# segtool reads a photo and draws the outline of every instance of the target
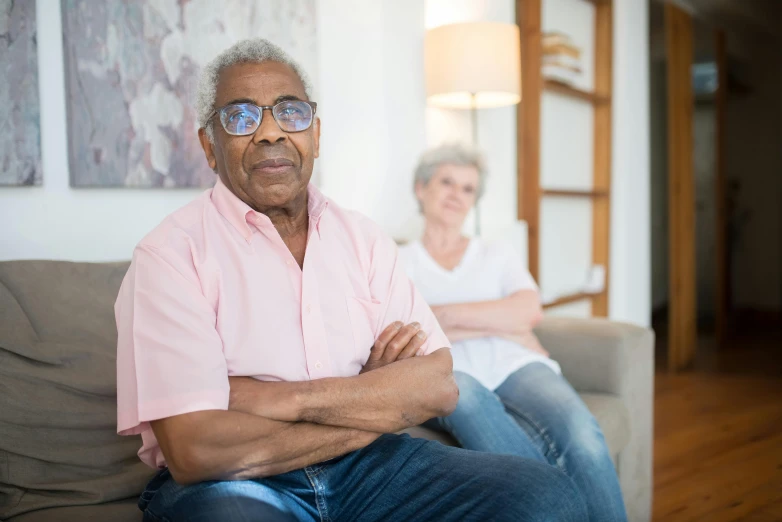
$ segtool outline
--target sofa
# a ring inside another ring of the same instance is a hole
[[[135,501],[153,472],[136,457],[141,438],[116,436],[115,327],[112,307],[128,263],[78,263],[55,261],[0,261],[0,519],[12,522],[87,521],[139,522],[142,517]],[[564,374],[578,391],[602,427],[615,462],[631,521],[646,521],[650,519],[652,437],[653,335],[649,329],[596,319],[547,318],[537,330],[542,343],[561,364]],[[455,442],[419,426],[406,431],[415,436],[434,438],[451,445]]]

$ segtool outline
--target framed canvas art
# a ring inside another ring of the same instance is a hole
[[[70,174],[72,187],[208,187],[214,183],[215,175],[207,166],[197,135],[196,113],[193,106],[199,71],[210,60],[233,43],[248,37],[263,37],[282,47],[300,63],[317,89],[316,21],[314,0],[190,0],[186,2],[175,0],[62,0]]]
[[[0,186],[19,186],[40,185],[42,181],[40,134],[40,109],[39,100],[35,1],[0,0],[0,69],[3,73],[3,78],[0,82],[0,131]]]

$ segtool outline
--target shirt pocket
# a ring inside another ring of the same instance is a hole
[[[363,366],[368,358],[371,349],[376,339],[375,332],[380,313],[381,303],[375,300],[367,300],[349,296],[346,300],[354,343],[354,348],[356,357]]]

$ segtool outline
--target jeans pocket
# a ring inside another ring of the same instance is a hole
[[[170,478],[170,473],[167,467],[158,471],[154,477],[149,482],[139,498],[138,506],[141,511],[146,511],[147,507],[159,490]]]

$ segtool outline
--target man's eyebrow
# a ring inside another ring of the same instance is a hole
[[[282,95],[278,97],[277,97],[274,104],[279,103],[285,101],[301,101],[301,98],[295,95]]]
[[[249,103],[257,106],[261,105],[254,100],[249,98],[238,98],[230,101],[222,105],[223,107],[229,105],[243,103]],[[295,95],[286,95],[288,94],[279,96],[275,99],[274,104],[276,104],[285,101],[301,101],[301,98]]]
[[[242,103],[248,103],[252,104],[257,105],[256,101],[248,98],[242,98],[238,99],[234,99],[222,105],[224,106]]]

